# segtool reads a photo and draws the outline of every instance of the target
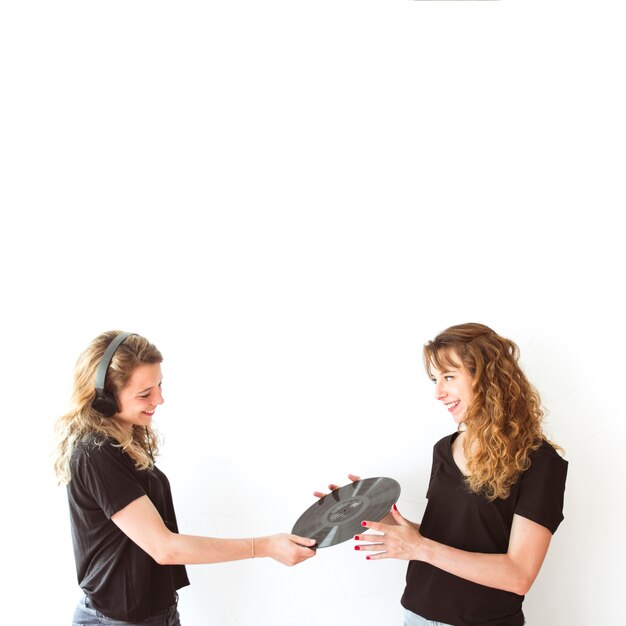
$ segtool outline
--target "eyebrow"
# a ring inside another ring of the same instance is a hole
[[[442,371],[438,374],[441,376],[445,376],[448,374],[453,374],[459,371],[458,369],[448,369],[443,371]],[[435,378],[435,374],[431,372],[431,378]]]
[[[144,393],[151,390],[153,387],[154,386],[150,386],[147,388],[136,392],[137,395]],[[158,384],[162,384],[163,379],[161,378]]]

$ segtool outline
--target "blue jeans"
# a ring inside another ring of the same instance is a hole
[[[72,622],[72,626],[181,626],[180,619],[176,603],[169,608],[154,615],[140,622],[127,622],[117,620],[107,617],[95,609],[87,596],[83,596],[79,602],[75,610]]]
[[[427,620],[424,618],[404,608],[404,617],[403,626],[452,626],[441,622]]]

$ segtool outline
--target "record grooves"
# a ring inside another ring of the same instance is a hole
[[[390,511],[392,505],[397,502],[400,494],[400,485],[395,479],[384,477],[375,477],[352,482],[326,495],[306,510],[295,523],[292,533],[304,537],[315,539],[317,543],[316,548],[322,548],[338,544],[350,539],[358,532],[364,532],[361,524],[362,520],[379,521]]]

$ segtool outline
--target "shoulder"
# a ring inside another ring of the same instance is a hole
[[[81,439],[77,443],[72,454],[72,464],[75,466],[83,466],[87,464],[91,466],[96,466],[102,464],[109,464],[112,462],[124,462],[128,456],[123,451],[117,441],[105,435],[98,433],[88,433]]]
[[[543,439],[538,448],[532,451],[529,457],[530,463],[530,469],[540,467],[548,467],[559,468],[563,471],[566,471],[568,466],[568,461],[564,459],[550,442],[544,439]]]
[[[442,438],[434,444],[434,449],[445,448],[450,446],[453,440],[457,438],[459,434],[458,432],[455,432]]]
[[[442,438],[434,444],[433,449],[433,456],[439,456],[445,454],[449,451],[453,441],[457,438],[459,433],[455,432]]]
[[[74,450],[77,455],[89,455],[95,452],[101,451],[103,448],[112,447],[112,445],[116,443],[113,439],[103,434],[94,432],[90,432],[82,436],[82,438],[77,441]]]
[[[540,446],[531,452],[529,458],[530,464],[527,470],[522,473],[520,483],[522,491],[527,492],[531,490],[539,493],[563,494],[567,477],[568,463],[548,441],[542,440]]]

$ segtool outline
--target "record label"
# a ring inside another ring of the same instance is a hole
[[[336,524],[341,523],[353,517],[363,508],[364,503],[364,499],[358,498],[354,498],[344,503],[340,503],[329,511],[326,517],[329,524]]]

